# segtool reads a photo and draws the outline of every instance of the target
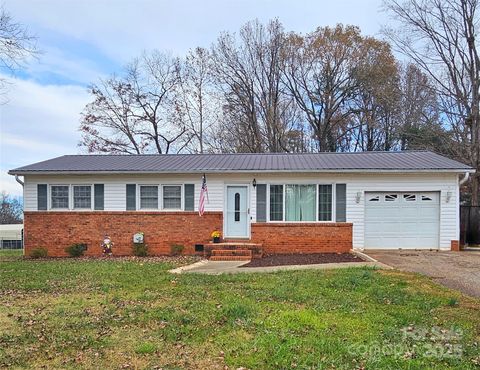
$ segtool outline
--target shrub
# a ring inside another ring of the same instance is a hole
[[[82,243],[78,243],[70,245],[64,250],[72,257],[78,257],[82,256],[87,248],[87,245]]]
[[[142,257],[146,257],[148,254],[148,245],[143,243],[134,243],[133,246],[133,253],[135,256]]]
[[[176,245],[176,244],[171,246],[171,255],[176,256],[181,255],[184,249],[184,246],[182,245]]]
[[[30,257],[35,259],[40,258],[44,258],[48,256],[48,251],[46,248],[42,247],[38,247],[33,249],[32,249],[30,253]]]

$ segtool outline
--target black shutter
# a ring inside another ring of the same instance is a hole
[[[266,191],[267,189],[266,184],[257,184],[256,189],[256,222],[266,222],[266,215],[267,209],[266,211],[267,206],[266,201]]]
[[[185,184],[184,187],[184,210],[187,211],[194,211],[194,197],[195,185],[193,184]]]
[[[336,221],[339,222],[346,222],[346,184],[336,184]]]
[[[37,184],[37,209],[40,210],[47,210],[48,199],[47,184]]]
[[[127,184],[126,187],[126,209],[129,210],[136,210],[136,185],[134,184]]]
[[[104,184],[94,184],[94,210],[104,210]]]

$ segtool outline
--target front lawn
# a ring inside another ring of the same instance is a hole
[[[433,368],[475,369],[480,360],[480,302],[434,284],[428,278],[391,271],[378,271],[361,267],[342,270],[283,272],[268,274],[244,274],[221,276],[193,275],[170,275],[167,270],[177,265],[176,261],[158,262],[150,260],[61,260],[33,261],[15,257],[0,256],[0,367],[59,368],[105,368],[222,369],[227,365],[230,369],[331,368],[353,369],[404,368],[412,369]]]

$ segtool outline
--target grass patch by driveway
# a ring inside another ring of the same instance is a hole
[[[23,260],[19,257],[1,257],[0,262],[0,366],[39,368],[164,368],[216,369],[245,367],[250,369],[309,368],[444,368],[473,369],[480,360],[478,344],[480,340],[480,301],[466,297],[435,284],[423,277],[394,271],[379,271],[367,268],[320,271],[316,270],[284,272],[266,274],[209,276],[193,274],[171,275],[168,270],[178,265],[177,260],[158,262],[143,260],[56,260],[41,261]]]

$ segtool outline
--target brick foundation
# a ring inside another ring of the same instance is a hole
[[[451,251],[460,251],[460,244],[458,240],[451,240]]]
[[[170,255],[171,244],[185,245],[184,254],[193,254],[195,244],[205,244],[211,241],[210,235],[213,230],[223,231],[223,212],[206,212],[202,218],[195,212],[122,212],[96,211],[94,212],[24,212],[24,234],[25,254],[29,255],[32,248],[43,247],[48,248],[48,255],[54,257],[66,256],[65,247],[75,243],[86,243],[88,247],[85,256],[98,256],[102,255],[101,246],[104,235],[108,234],[114,243],[114,255],[132,255],[132,235],[137,232],[145,232],[145,243],[149,245],[149,252],[154,255]],[[262,243],[264,252],[269,253],[309,253],[332,252],[348,252],[352,247],[352,223],[251,223],[251,243]]]
[[[269,253],[328,253],[333,252],[344,253],[349,252],[352,248],[352,223],[253,223],[251,226],[251,232],[252,242],[257,243],[262,243],[264,252]]]
[[[210,233],[214,230],[222,231],[222,224],[223,216],[221,212],[207,212],[201,217],[195,212],[107,212],[95,211],[97,212],[24,212],[24,234],[25,252],[27,256],[33,247],[44,247],[48,249],[48,255],[56,257],[67,255],[64,249],[74,243],[86,243],[88,248],[85,255],[98,256],[102,254],[101,245],[105,232],[109,235],[114,243],[113,255],[132,255],[133,233],[140,232],[145,232],[145,242],[149,247],[149,253],[156,255],[163,255],[170,254],[171,244],[180,244],[185,246],[184,254],[194,254],[194,245],[210,242]]]

